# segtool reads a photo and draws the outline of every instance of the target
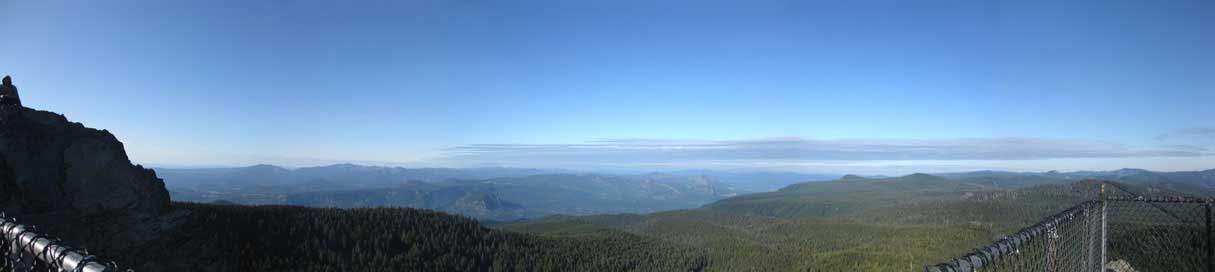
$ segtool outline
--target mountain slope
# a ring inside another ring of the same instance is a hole
[[[583,233],[576,237],[543,237],[485,228],[475,221],[466,218],[428,211],[402,208],[344,209],[330,209],[276,206],[247,206],[179,203],[176,207],[193,212],[180,242],[183,250],[202,248],[228,253],[219,257],[210,264],[220,271],[699,271],[709,263],[701,252],[693,248],[614,230],[602,229]]]
[[[961,199],[968,193],[997,190],[989,187],[923,174],[915,174],[903,177],[880,179],[870,179],[853,176],[830,182],[810,182],[791,185],[774,192],[746,195],[722,200],[707,206],[708,208],[739,213],[794,218],[808,217],[823,218],[854,216],[861,212],[872,209],[904,205],[926,201]]]
[[[739,190],[749,192],[767,192],[776,190],[792,184],[813,181],[827,181],[837,179],[840,175],[822,174],[808,174],[789,172],[747,171],[726,171],[704,170],[683,170],[681,171],[662,172],[649,174],[651,176],[662,176],[660,175],[683,177],[710,177],[722,183],[733,187]]]
[[[727,186],[703,177],[660,179],[653,178],[589,174],[554,174],[512,178],[500,178],[477,181],[461,181],[462,184],[479,184],[493,187],[503,198],[534,210],[538,210],[550,214],[580,215],[610,213],[644,213],[677,209],[692,208],[724,198],[737,195],[738,192]]]
[[[588,229],[611,228],[706,250],[711,263],[708,271],[916,271],[930,260],[940,260],[964,252],[975,245],[987,242],[990,234],[986,228],[971,226],[908,226],[878,225],[815,219],[797,219],[741,214],[702,208],[698,209],[663,212],[646,215],[602,215],[571,217],[552,217],[498,226],[503,229],[558,237],[576,237]]]
[[[385,168],[369,168],[339,165],[325,168],[328,173],[343,171],[338,169],[382,169],[390,174],[337,175],[302,174],[321,170],[291,170],[270,166],[258,166],[245,168],[205,171],[191,170],[186,181],[170,181],[170,184],[207,184],[199,186],[170,187],[175,201],[201,202],[228,201],[244,204],[277,204],[322,207],[366,207],[383,206],[425,208],[465,215],[487,220],[506,221],[551,214],[581,215],[611,213],[641,213],[697,207],[724,198],[737,195],[741,192],[711,178],[700,176],[687,177],[662,175],[624,176],[593,174],[550,174],[484,179],[451,179],[431,182],[413,181],[384,182],[377,179],[398,180],[409,176],[398,176],[392,173],[409,169]],[[355,188],[340,179],[344,177],[355,178],[354,184],[385,184],[366,188]],[[253,180],[266,177],[272,181],[253,182],[260,185],[224,185]],[[289,183],[280,182],[290,175]]]
[[[834,181],[793,184],[775,192],[739,196],[725,199],[698,209],[672,211],[643,215],[602,215],[575,217],[551,217],[497,226],[503,229],[563,237],[576,236],[580,229],[610,228],[657,238],[670,242],[706,249],[712,262],[709,269],[715,271],[753,270],[757,271],[913,271],[969,251],[976,246],[988,243],[994,238],[1035,222],[1043,217],[1092,197],[1098,184],[1094,182],[1080,182],[1068,184],[1045,184],[1016,189],[999,188],[921,174],[874,180],[850,175]]]
[[[485,220],[504,221],[516,220],[522,218],[540,216],[540,212],[528,209],[516,203],[503,199],[493,187],[483,186],[442,186],[420,182],[411,182],[404,185],[388,188],[341,191],[328,191],[285,194],[280,203],[313,207],[334,207],[345,208],[368,207],[405,207],[422,208],[463,215]]]

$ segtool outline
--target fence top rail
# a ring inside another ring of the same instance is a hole
[[[1128,201],[1151,202],[1182,203],[1215,203],[1215,198],[1205,197],[1192,197],[1179,194],[1166,196],[1155,195],[1157,196],[1145,196],[1138,193],[1125,187],[1119,182],[1111,182],[1107,181],[1102,183],[1101,195],[1100,199],[1111,201]],[[1107,183],[1121,193],[1106,193],[1104,187]]]
[[[1179,196],[1139,196],[1120,195],[1116,196],[1107,196],[1103,199],[1110,201],[1146,202],[1180,203],[1215,203],[1215,199],[1209,198],[1202,198]]]

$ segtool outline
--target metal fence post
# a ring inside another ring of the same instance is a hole
[[[1105,195],[1105,186],[1106,182],[1102,181],[1099,195],[1101,208],[1100,214],[1101,213],[1101,252],[1100,262],[1099,266],[1101,271],[1104,271],[1107,263],[1107,249],[1108,245],[1107,234],[1107,211],[1106,207],[1108,202]]]
[[[1206,271],[1210,272],[1215,271],[1215,248],[1212,247],[1215,246],[1213,238],[1215,238],[1212,234],[1212,225],[1211,202],[1204,203],[1205,213],[1205,224],[1206,230],[1205,234],[1206,242]]]

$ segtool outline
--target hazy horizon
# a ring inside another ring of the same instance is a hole
[[[1040,172],[1139,168],[1158,171],[1188,171],[1215,168],[1215,63],[1215,17],[1206,15],[1215,3],[1204,1],[1145,2],[1135,1],[899,2],[769,1],[747,2],[645,2],[576,3],[539,1],[333,3],[220,1],[190,2],[133,1],[68,3],[37,1],[0,1],[0,23],[0,74],[12,74],[26,106],[65,114],[70,120],[114,132],[135,162],[149,165],[232,166],[260,164],[303,166],[348,162],[416,167],[508,167],[582,169],[750,169],[812,173],[887,175],[991,170]]]
[[[267,165],[291,170],[344,165],[351,165],[363,167],[375,167],[417,169],[431,168],[442,169],[533,169],[558,173],[582,173],[620,175],[632,175],[654,173],[665,173],[706,171],[730,173],[791,173],[811,175],[834,175],[839,176],[850,175],[894,177],[916,174],[949,174],[990,171],[1014,173],[1044,173],[1053,171],[1065,173],[1078,172],[1106,172],[1127,169],[1137,169],[1158,172],[1194,172],[1215,170],[1215,168],[1171,171],[1139,168],[1089,169],[1031,171],[1005,170],[976,168],[961,168],[950,171],[919,171],[911,170],[899,171],[895,170],[880,172],[837,172],[754,168],[718,168],[714,169],[706,168],[643,168],[635,167],[613,168],[570,168],[538,167],[515,167],[488,165],[460,167],[422,166],[388,162],[335,162],[310,164],[287,165],[267,163],[236,165],[183,165],[161,164],[144,164],[143,166],[156,169],[189,170],[228,169],[254,167]]]

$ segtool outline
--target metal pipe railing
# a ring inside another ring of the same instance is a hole
[[[36,261],[62,272],[107,272],[118,271],[113,265],[108,265],[95,260],[95,257],[59,243],[46,236],[33,232],[33,228],[17,223],[0,213],[0,238],[3,238],[3,249],[8,255],[15,254],[19,256],[34,256]],[[10,265],[19,265],[16,260],[10,259],[4,262]],[[9,267],[15,271],[21,271],[16,267]]]

